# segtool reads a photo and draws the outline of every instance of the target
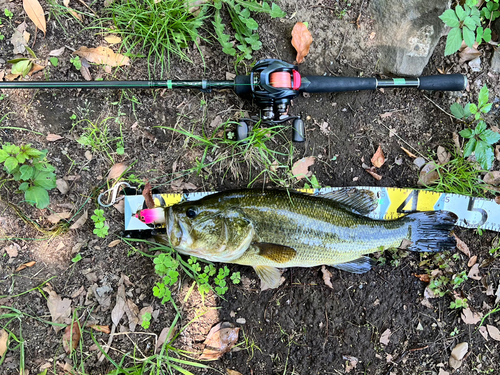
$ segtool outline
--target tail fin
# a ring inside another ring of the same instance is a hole
[[[455,238],[450,236],[450,233],[453,229],[458,218],[456,214],[448,211],[430,211],[426,212],[420,212],[408,214],[405,219],[410,221],[411,235],[410,239],[413,243],[408,249],[412,251],[425,252],[433,252],[452,249],[456,247],[456,242]]]

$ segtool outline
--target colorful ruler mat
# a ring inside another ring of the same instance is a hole
[[[376,209],[369,214],[370,218],[381,220],[391,220],[402,216],[409,212],[437,210],[445,210],[453,212],[459,217],[457,226],[468,228],[478,228],[500,232],[500,205],[493,200],[472,197],[454,194],[439,193],[422,190],[379,187],[355,187],[359,189],[367,189],[376,193],[379,203]],[[143,195],[130,195],[125,197],[125,231],[138,230],[147,230],[152,229],[137,219],[134,215],[139,210],[145,207]],[[157,206],[170,206],[183,201],[194,201],[215,192],[195,192],[184,194],[178,193],[156,194],[153,197]],[[333,188],[311,189],[300,191],[312,194],[319,194],[341,189],[343,188]]]

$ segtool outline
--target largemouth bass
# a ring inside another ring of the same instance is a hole
[[[178,252],[212,261],[252,266],[261,280],[261,289],[279,287],[281,276],[280,268],[328,265],[350,272],[363,273],[370,270],[373,260],[365,255],[389,248],[398,247],[404,238],[413,242],[409,250],[430,252],[454,248],[456,243],[450,233],[457,219],[456,214],[446,211],[432,211],[411,213],[401,218],[388,221],[374,220],[364,216],[377,207],[378,202],[373,191],[348,188],[326,194],[314,196],[286,190],[239,190],[216,193],[193,202],[186,202],[169,207],[140,210],[135,216],[147,224],[165,224],[166,233],[157,235],[158,240],[173,247]]]

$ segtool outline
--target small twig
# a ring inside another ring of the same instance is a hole
[[[347,30],[344,34],[340,50],[336,58],[334,59],[338,60],[339,57],[342,52],[344,45],[346,37],[347,32]]]
[[[362,11],[365,0],[363,0],[361,5],[360,7],[360,11],[358,16],[356,20],[356,25],[358,29],[360,28],[359,21],[361,17],[362,13]]]
[[[410,148],[418,154],[423,158],[426,160],[428,159],[417,150],[402,138],[397,134],[394,134],[398,139],[404,143]],[[381,123],[379,123],[383,126],[390,132],[391,130],[385,124]]]
[[[84,1],[80,0],[77,0],[82,4],[88,9],[95,15],[98,16],[98,14],[87,5]]]
[[[426,95],[422,95],[433,104],[440,110],[444,113],[448,115],[450,118],[455,119],[461,121],[461,120],[449,113],[443,109],[432,100],[428,97]]]

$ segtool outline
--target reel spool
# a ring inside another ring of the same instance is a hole
[[[252,95],[257,104],[261,109],[261,118],[263,122],[272,125],[288,121],[293,119],[293,134],[292,138],[294,142],[304,142],[305,133],[303,120],[298,116],[290,116],[286,114],[289,105],[291,100],[300,94],[301,77],[297,66],[274,59],[265,59],[259,61],[254,67],[250,75],[250,82]],[[237,127],[236,135],[238,140],[243,140],[248,137],[249,129],[247,122],[257,123],[260,120],[250,119],[242,119]]]

